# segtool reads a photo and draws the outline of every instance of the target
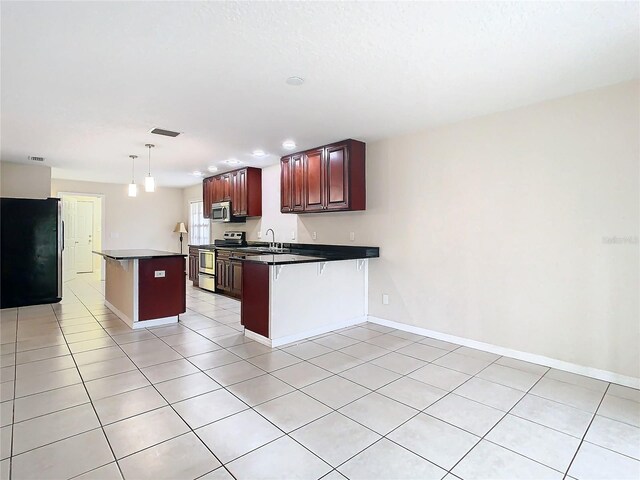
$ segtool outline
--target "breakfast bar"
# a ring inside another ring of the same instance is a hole
[[[178,322],[178,316],[186,311],[185,255],[178,253],[146,249],[135,249],[131,250],[114,250],[92,251],[105,259],[105,306],[125,322],[133,329],[169,324]]]
[[[241,319],[246,335],[254,340],[272,347],[277,347],[366,321],[368,290],[367,276],[369,259],[379,257],[378,247],[353,247],[323,246],[322,250],[292,249],[287,253],[252,255],[241,255],[236,258],[243,263]]]

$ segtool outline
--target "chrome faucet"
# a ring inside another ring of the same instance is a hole
[[[270,242],[269,247],[271,250],[275,248],[275,233],[273,229],[269,228],[265,233],[265,235],[268,235],[269,231],[272,233],[272,242]]]

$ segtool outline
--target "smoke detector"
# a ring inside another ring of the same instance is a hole
[[[28,156],[28,159],[32,161],[40,162],[44,162],[45,160],[45,158],[40,156]]]

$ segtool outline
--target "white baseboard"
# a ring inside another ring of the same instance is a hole
[[[415,326],[384,319],[370,315],[367,317],[369,322],[445,341],[512,358],[594,378],[601,380],[634,388],[640,390],[640,378],[631,377],[604,370],[593,368],[527,352],[520,351],[482,342],[439,332]]]
[[[166,317],[155,319],[135,322],[109,302],[105,299],[104,305],[110,310],[117,316],[127,324],[130,328],[135,329],[146,328],[177,323],[178,321],[178,315],[174,316]]]
[[[315,336],[320,335],[344,328],[356,325],[367,321],[367,316],[360,316],[348,320],[326,325],[307,331],[271,340],[271,345],[273,348],[298,342]]]
[[[246,329],[246,327],[244,332],[247,337],[258,342],[273,348],[295,343],[306,339],[344,328],[353,326],[365,322],[367,319],[366,315],[348,320],[327,325],[300,333],[274,339],[270,339]]]

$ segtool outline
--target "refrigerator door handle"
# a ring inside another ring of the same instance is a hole
[[[58,203],[58,232],[59,236],[58,241],[58,253],[57,251],[58,276],[57,280],[58,286],[58,297],[62,298],[63,290],[63,274],[62,270],[63,266],[62,260],[62,256],[64,248],[64,222],[62,219],[62,206],[60,200]]]

